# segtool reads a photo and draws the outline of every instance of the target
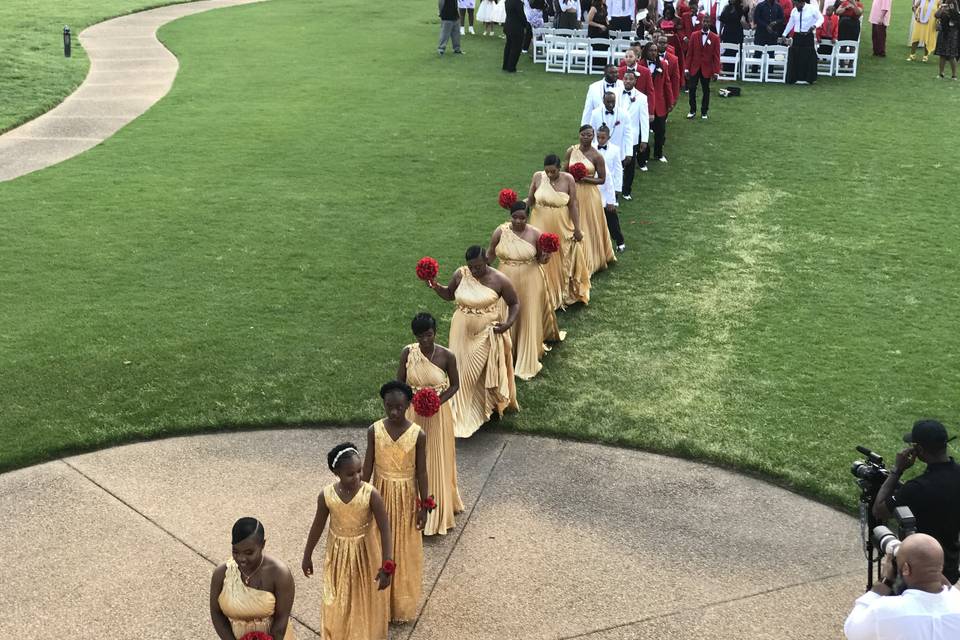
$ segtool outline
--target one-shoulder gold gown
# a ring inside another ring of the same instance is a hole
[[[444,534],[455,527],[455,515],[464,509],[458,486],[455,440],[451,399],[443,404],[435,416],[425,417],[417,414],[412,406],[407,410],[407,419],[420,425],[427,435],[427,463],[429,494],[435,497],[438,506],[428,514],[423,533],[427,535]],[[406,379],[415,392],[427,387],[432,388],[441,395],[450,385],[446,372],[428,359],[420,350],[419,344],[415,343],[407,346]]]
[[[543,233],[555,233],[560,239],[560,251],[554,254],[544,268],[550,305],[556,310],[578,302],[588,303],[590,294],[590,273],[587,269],[582,246],[586,241],[586,229],[581,227],[585,239],[579,242],[573,240],[574,228],[568,208],[569,195],[555,190],[551,184],[546,172],[540,172],[540,181],[534,195],[535,204],[531,213],[531,222]]]
[[[379,591],[376,578],[382,563],[380,536],[370,504],[372,484],[364,483],[348,504],[340,499],[333,484],[326,485],[323,494],[330,516],[324,567],[324,582],[322,612],[322,640],[386,640],[388,631],[388,591]]]
[[[373,485],[382,496],[391,526],[393,549],[396,570],[389,589],[390,621],[405,622],[415,619],[422,588],[423,554],[422,534],[416,527],[418,488],[416,476],[416,447],[421,428],[414,422],[395,442],[388,432],[382,420],[373,424],[375,440],[375,459],[372,477]]]
[[[497,292],[479,282],[471,273],[467,266],[459,268],[461,279],[455,294],[456,308],[450,327],[450,347],[457,359],[461,388],[452,400],[455,436],[462,438],[469,437],[487,421],[494,410],[501,413],[508,409],[518,410],[512,360],[512,344],[509,332],[498,334],[493,331],[494,324],[506,320],[506,308]]]
[[[223,613],[228,619],[235,637],[239,639],[244,635],[253,632],[270,633],[275,611],[276,600],[273,593],[252,588],[243,584],[241,573],[234,559],[230,558],[226,562],[226,572],[221,592],[218,597],[218,602]],[[295,640],[296,636],[293,627],[293,620],[290,618],[283,640]]]
[[[590,274],[606,269],[609,263],[616,260],[606,221],[601,194],[597,185],[582,182],[577,184],[577,199],[581,225],[584,236],[584,252],[587,268]],[[583,162],[589,176],[594,177],[596,173],[596,167],[580,150],[578,145],[571,147],[570,165]]]
[[[511,329],[511,337],[514,349],[514,367],[516,376],[522,379],[533,379],[542,368],[540,360],[548,348],[544,340],[558,341],[564,337],[558,328],[555,310],[550,303],[547,291],[545,273],[537,258],[537,247],[515,233],[510,222],[500,225],[500,239],[496,248],[496,254],[499,260],[499,270],[509,277],[521,302],[519,316]]]

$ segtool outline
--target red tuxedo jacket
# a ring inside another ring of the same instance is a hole
[[[653,95],[652,99],[648,94],[648,105],[650,114],[661,117],[666,117],[671,107],[675,104],[676,100],[673,90],[673,84],[669,62],[660,61],[660,64],[656,72],[652,74]]]
[[[721,71],[720,59],[720,41],[718,35],[709,31],[707,45],[703,45],[701,29],[691,34],[686,61],[686,70],[691,76],[699,74],[704,77],[711,78]]]
[[[637,74],[636,83],[636,89],[641,92],[647,97],[649,106],[653,104],[654,94],[652,78],[648,68],[642,62],[638,62],[636,69]],[[619,69],[619,76],[621,81],[626,71],[626,64],[621,62]]]
[[[665,55],[669,65],[669,76],[672,84],[673,104],[678,100],[681,94],[683,83],[683,72],[681,69],[678,58],[671,49],[672,47],[668,45]]]

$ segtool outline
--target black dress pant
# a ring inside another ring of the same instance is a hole
[[[517,63],[521,54],[521,47],[524,34],[522,30],[517,31],[512,30],[505,31],[506,39],[504,46],[503,61],[502,70],[510,72],[516,72],[517,68]]]
[[[652,146],[654,158],[658,159],[663,156],[663,150],[666,139],[666,126],[667,116],[655,116],[651,123],[651,132],[655,141]],[[651,148],[649,144],[646,149],[640,156],[640,166],[645,166],[650,158]]]
[[[690,76],[688,80],[689,104],[691,113],[696,113],[697,109],[697,103],[696,99],[698,82],[703,92],[701,103],[701,115],[707,115],[709,109],[710,93],[710,83],[711,79],[709,76],[705,77],[699,72]]]
[[[528,23],[524,28],[522,46],[522,51],[529,51],[532,41],[532,29]]]
[[[625,240],[620,227],[619,216],[615,209],[612,210],[605,207],[604,210],[608,229],[615,246],[619,246],[625,244]]]
[[[578,28],[577,24],[577,14],[565,11],[559,14],[557,26],[562,29],[572,29],[574,30]]]
[[[636,168],[639,161],[639,144],[634,146],[632,155],[629,158],[630,162],[623,170],[623,178],[622,195],[632,195],[632,186],[635,175]]]
[[[609,18],[608,28],[612,31],[632,31],[633,23],[631,16],[619,16]]]

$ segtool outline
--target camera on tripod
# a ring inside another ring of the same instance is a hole
[[[894,534],[888,527],[882,525],[874,527],[873,532],[874,541],[881,555],[891,555],[895,556],[903,540],[917,531],[915,518],[909,507],[899,506],[894,509],[894,515],[898,524],[898,534]]]
[[[866,447],[857,446],[856,450],[865,456],[866,460],[855,460],[851,466],[851,473],[857,478],[856,482],[860,486],[862,494],[861,499],[868,498],[871,504],[883,483],[889,475],[889,470],[885,468],[883,458]]]
[[[851,472],[860,488],[859,508],[861,541],[867,562],[867,590],[872,589],[875,571],[879,577],[880,567],[880,560],[893,540],[883,537],[884,546],[874,546],[871,535],[882,529],[899,541],[886,527],[879,526],[872,512],[874,503],[881,487],[891,474],[884,464],[883,458],[866,447],[857,446],[856,450],[865,456],[865,460],[855,460],[851,466]],[[879,549],[880,553],[875,555],[875,551]]]

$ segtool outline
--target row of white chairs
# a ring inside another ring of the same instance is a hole
[[[789,54],[789,48],[781,45],[764,45],[744,44],[740,49],[735,45],[721,44],[721,71],[719,80],[732,81],[741,80],[745,82],[786,82],[786,66]],[[856,77],[859,52],[859,43],[855,41],[837,41],[823,40],[818,48],[818,76]]]
[[[533,40],[533,58],[535,63],[544,62],[546,72],[573,73],[587,74],[603,72],[603,67],[608,64],[618,65],[631,45],[631,40],[610,40],[602,38],[570,37],[549,35],[540,40]]]

